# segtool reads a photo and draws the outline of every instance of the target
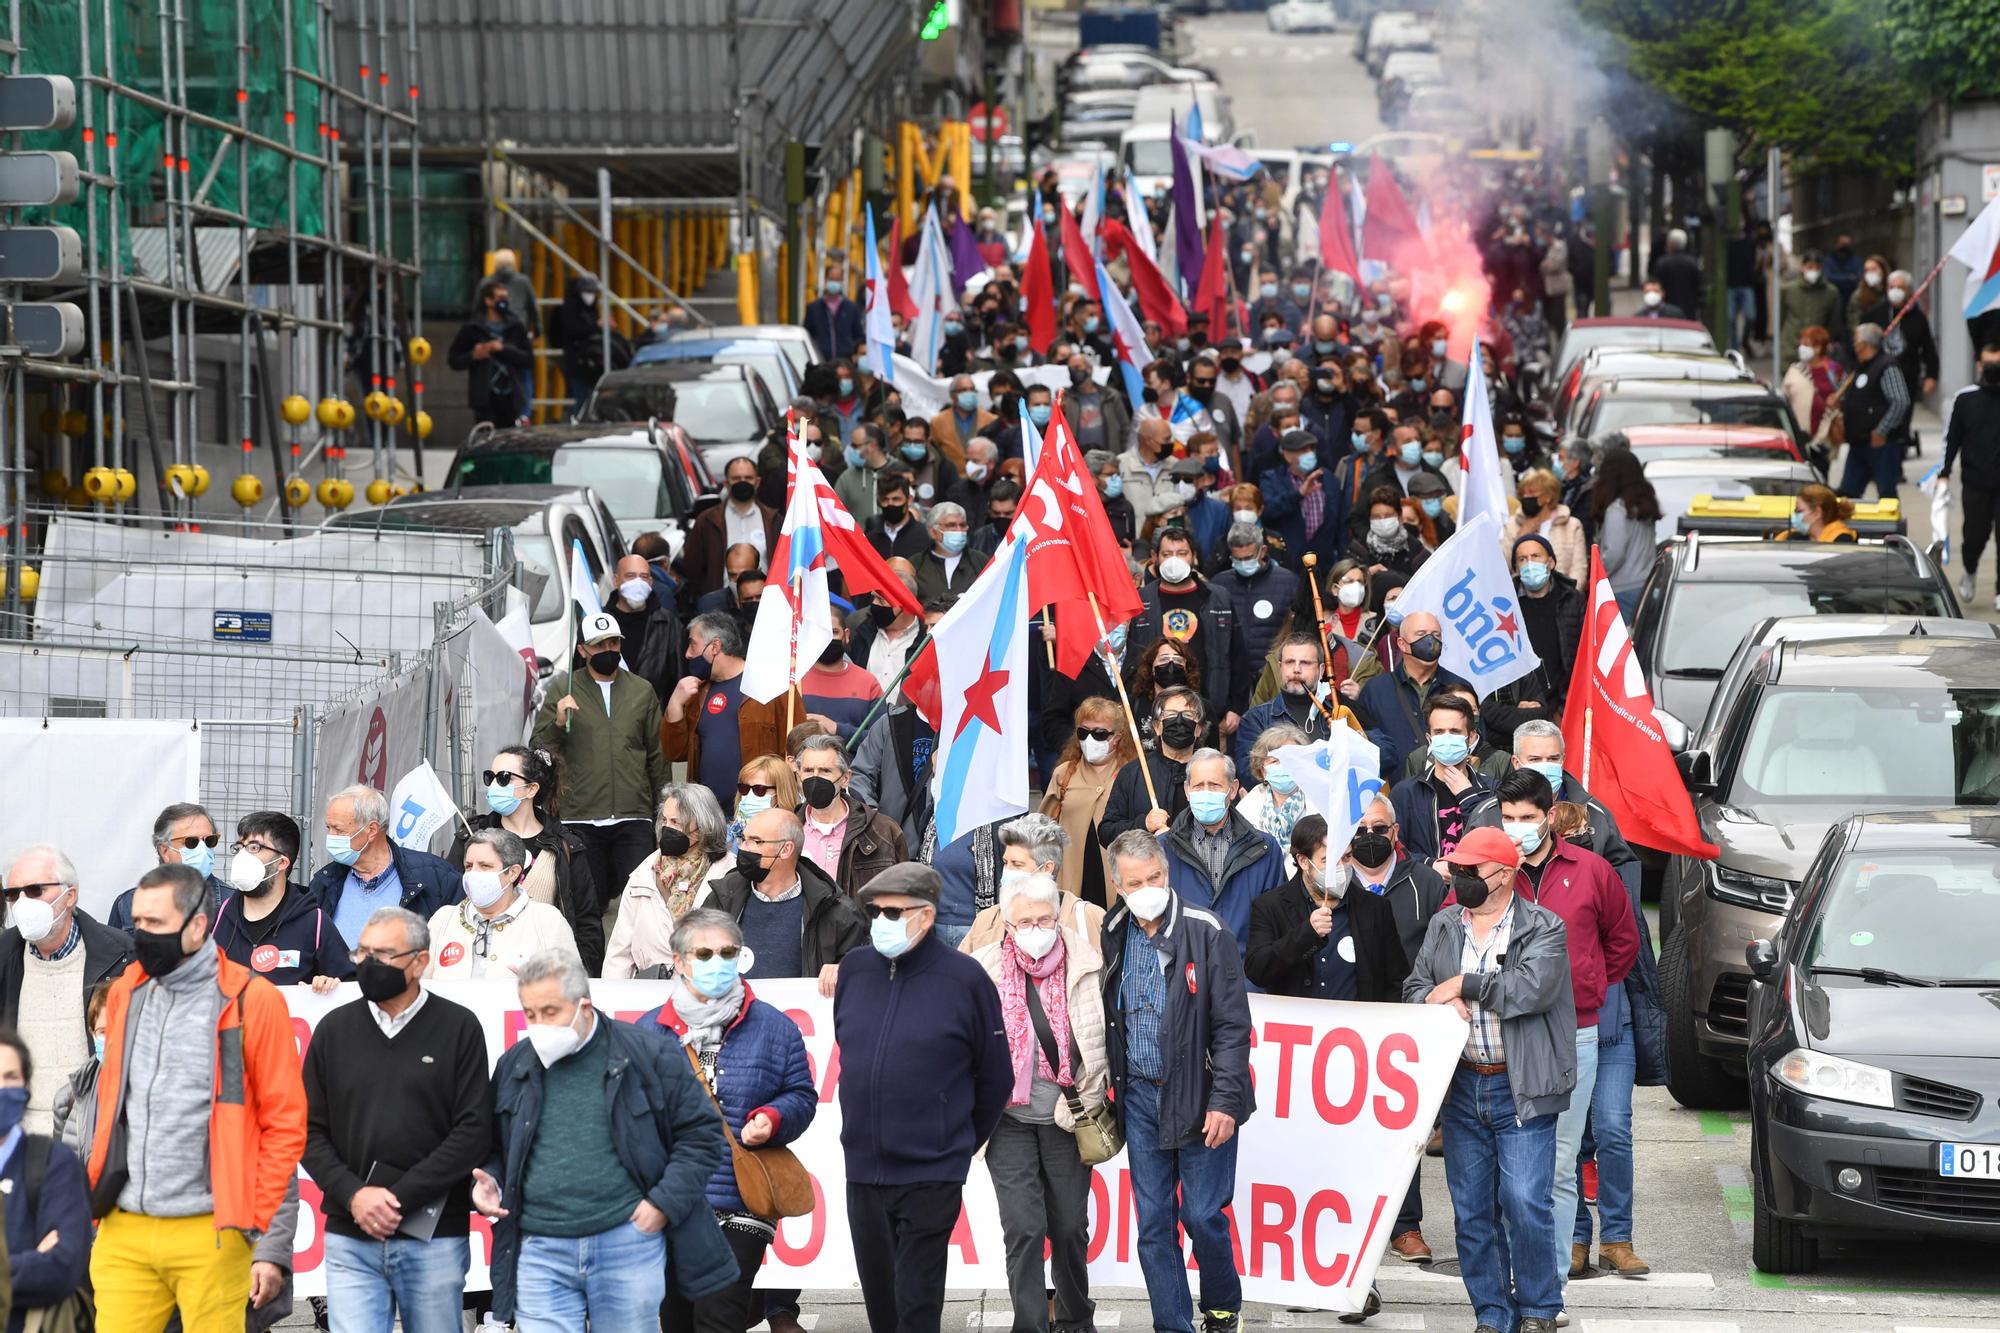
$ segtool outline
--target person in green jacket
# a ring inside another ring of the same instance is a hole
[[[656,795],[669,779],[669,767],[660,749],[661,707],[651,684],[621,666],[622,637],[617,621],[607,613],[585,616],[579,634],[586,667],[554,680],[535,721],[534,745],[563,756],[559,804],[565,827],[582,841],[592,880],[608,895],[624,884],[634,867],[653,850]]]

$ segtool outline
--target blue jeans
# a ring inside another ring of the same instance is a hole
[[[656,1333],[665,1288],[666,1262],[664,1234],[645,1234],[626,1221],[587,1238],[523,1235],[516,1275],[516,1328],[519,1333],[585,1333],[586,1324],[591,1333]]]
[[[1148,1292],[1155,1329],[1162,1333],[1193,1333],[1193,1321],[1184,1256],[1176,1232],[1176,1187],[1180,1195],[1178,1219],[1190,1238],[1200,1277],[1201,1305],[1204,1310],[1239,1312],[1243,1300],[1225,1210],[1232,1202],[1236,1176],[1237,1140],[1234,1136],[1219,1148],[1209,1149],[1197,1138],[1176,1149],[1159,1149],[1159,1085],[1134,1077],[1125,1089],[1125,1124],[1138,1234],[1137,1251]]]
[[[1520,1122],[1507,1074],[1482,1075],[1461,1066],[1454,1075],[1442,1114],[1447,1183],[1456,1217],[1457,1248],[1466,1290],[1479,1324],[1512,1331],[1523,1317],[1553,1318],[1561,1309],[1562,1285],[1555,1263],[1552,1199],[1556,1117],[1550,1114]]]
[[[1596,1080],[1590,1103],[1591,1134],[1595,1140],[1599,1176],[1598,1223],[1602,1243],[1630,1243],[1633,1238],[1634,1159],[1632,1141],[1633,1093],[1636,1075],[1636,1046],[1629,1021],[1619,1043],[1599,1046]],[[1589,1207],[1578,1201],[1573,1242],[1588,1245],[1592,1237],[1592,1221]]]
[[[1847,456],[1838,492],[1842,497],[1862,499],[1870,482],[1874,483],[1879,499],[1896,498],[1901,477],[1903,446],[1901,433],[1881,446],[1872,446],[1867,439],[1850,440],[1847,446]]]
[[[458,1333],[461,1327],[464,1285],[469,1263],[469,1240],[467,1236],[439,1237],[427,1242],[401,1236],[387,1241],[363,1240],[329,1232],[325,1239],[325,1271],[329,1325],[333,1333],[390,1333],[398,1318],[404,1333]]]
[[[1591,1109],[1591,1099],[1599,1062],[1598,1032],[1595,1025],[1576,1029],[1577,1079],[1568,1108],[1556,1116],[1555,1147],[1553,1160],[1552,1219],[1572,1217],[1578,1204],[1580,1187],[1576,1162]],[[1570,1261],[1569,1241],[1557,1231],[1552,1237],[1561,1280],[1566,1284]]]
[[[1729,345],[1731,349],[1741,348],[1746,333],[1755,326],[1757,289],[1753,287],[1731,287],[1727,289],[1728,327]]]

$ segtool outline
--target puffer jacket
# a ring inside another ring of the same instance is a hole
[[[1528,528],[1518,510],[1511,514],[1504,528],[1502,540],[1503,550],[1511,553],[1517,540],[1524,535],[1539,535],[1549,542],[1554,552],[1556,571],[1579,586],[1587,584],[1589,569],[1589,543],[1582,524],[1565,504],[1559,504],[1538,527]]]
[[[1077,908],[1097,911],[1097,919],[1084,929],[1085,911],[1067,911],[1061,917],[1061,932],[1065,953],[1065,980],[1070,1028],[1082,1063],[1072,1070],[1072,1085],[1086,1112],[1109,1099],[1110,1080],[1102,985],[1105,961],[1096,932],[1102,913],[1090,905],[1075,899]],[[972,954],[999,986],[1004,970],[1011,965],[1006,954],[1004,937],[984,945]],[[1053,1116],[1057,1127],[1073,1133],[1075,1117],[1066,1097],[1057,1097]]]
[[[1196,824],[1191,810],[1184,809],[1173,817],[1159,839],[1167,858],[1169,887],[1186,902],[1213,912],[1238,945],[1239,961],[1247,944],[1252,903],[1262,895],[1282,885],[1288,877],[1287,857],[1270,835],[1253,826],[1235,809],[1228,811],[1226,827],[1231,841],[1220,882],[1215,882],[1194,843]]]
[[[765,1146],[785,1146],[797,1140],[813,1122],[819,1100],[799,1029],[783,1012],[755,997],[748,982],[743,983],[744,1001],[736,1020],[725,1030],[715,1063],[714,1095],[733,1135],[739,1137],[746,1121],[761,1111],[773,1120],[773,1134]],[[725,1154],[706,1184],[706,1201],[718,1212],[745,1211],[730,1154]],[[686,1025],[671,1000],[638,1019],[641,1028],[657,1025],[661,1035],[686,1058]]]
[[[555,861],[555,904],[569,923],[582,960],[590,976],[601,976],[606,949],[602,918],[605,903],[596,889],[582,840],[559,825],[544,821],[541,831],[526,843],[531,856],[552,855]],[[462,867],[470,831],[501,826],[501,816],[489,812],[475,815],[462,824],[446,858],[453,866]]]
[[[1223,591],[1229,599],[1234,619],[1233,660],[1248,678],[1231,682],[1230,706],[1238,712],[1245,710],[1256,673],[1282,630],[1289,624],[1289,613],[1300,589],[1300,576],[1272,559],[1266,559],[1257,573],[1245,579],[1230,566],[1214,576],[1210,585]]]

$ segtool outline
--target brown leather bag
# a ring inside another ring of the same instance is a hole
[[[736,1137],[705,1075],[698,1054],[689,1046],[685,1051],[696,1078],[717,1109],[731,1152],[732,1165],[739,1192],[747,1212],[771,1221],[813,1213],[815,1205],[815,1188],[810,1174],[789,1148],[783,1146],[747,1147]]]

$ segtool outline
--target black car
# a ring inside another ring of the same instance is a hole
[[[640,363],[601,376],[580,418],[585,423],[644,423],[650,420],[678,423],[697,444],[711,474],[722,476],[728,461],[740,456],[754,457],[780,426],[782,414],[756,371],[744,365],[689,361]]]
[[[1767,1273],[1798,1273],[1817,1267],[1821,1240],[1849,1236],[1912,1235],[2000,1241],[2000,970],[2000,813],[1988,806],[1858,815],[1829,830],[1775,939],[1754,941],[1745,952],[1756,979],[1750,995],[1753,1230],[1753,1262]]]

